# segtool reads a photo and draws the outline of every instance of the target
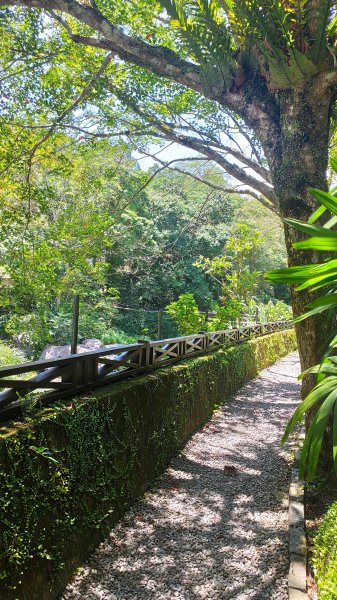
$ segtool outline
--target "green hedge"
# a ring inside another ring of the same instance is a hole
[[[41,600],[57,597],[73,569],[80,564],[131,504],[149,485],[188,438],[212,414],[212,410],[260,370],[295,348],[295,333],[290,330],[255,339],[243,344],[189,360],[136,379],[118,383],[94,393],[52,407],[36,417],[10,428],[2,428],[0,438],[0,486],[2,497],[0,510],[0,599]]]
[[[335,502],[328,511],[322,523],[314,540],[313,553],[313,561],[315,578],[318,588],[318,594],[319,600],[337,600],[337,502]]]

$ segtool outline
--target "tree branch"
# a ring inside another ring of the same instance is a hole
[[[81,4],[75,0],[0,0],[0,6],[20,6],[28,8],[36,8],[48,11],[60,11],[71,16],[103,36],[102,39],[77,35],[68,32],[72,40],[83,44],[109,50],[117,54],[122,59],[150,70],[160,76],[166,77],[202,93],[204,93],[201,85],[198,66],[181,58],[177,53],[163,46],[153,46],[140,39],[126,35],[121,29],[113,24],[96,8]]]
[[[200,74],[200,67],[193,62],[183,59],[179,54],[164,46],[147,44],[144,40],[127,35],[118,27],[109,21],[98,9],[88,5],[81,4],[75,0],[0,0],[0,6],[17,6],[42,9],[46,11],[59,11],[69,15],[98,33],[102,37],[98,38],[77,35],[69,32],[71,39],[75,42],[111,51],[116,54],[123,60],[151,71],[161,77],[165,77],[196,91],[204,96],[218,101],[221,105],[239,115],[246,120],[250,127],[258,128],[262,142],[267,141],[271,131],[277,132],[276,122],[273,118],[278,110],[275,100],[264,85],[264,80],[258,81],[258,76],[255,77],[256,83],[256,93],[247,98],[243,88],[232,91],[225,88],[215,97],[202,86]],[[255,96],[260,88],[258,100]]]
[[[27,151],[22,152],[19,156],[14,157],[10,162],[0,173],[1,176],[4,173],[14,164],[20,159],[25,156],[28,156],[28,165],[26,182],[28,187],[29,205],[30,207],[30,179],[32,168],[32,164],[34,156],[39,147],[45,143],[52,135],[57,128],[62,122],[82,101],[88,94],[97,82],[112,59],[112,55],[108,54],[104,59],[99,69],[95,72],[91,79],[74,101],[61,113],[49,127],[47,132]]]
[[[83,36],[75,34],[70,34],[72,41],[86,45],[107,50],[118,56],[122,60],[150,71],[158,76],[167,78],[174,82],[190,88],[204,96],[216,101],[225,109],[236,115],[240,116],[257,135],[268,160],[272,165],[275,158],[275,152],[280,143],[279,114],[279,106],[274,96],[268,89],[265,78],[262,74],[255,74],[254,80],[250,82],[249,94],[245,86],[225,86],[216,96],[202,85],[201,68],[195,62],[184,59],[176,52],[164,46],[150,44],[143,40],[126,34],[122,29],[109,21],[97,7],[97,3],[83,4],[75,0],[0,0],[0,6],[17,6],[41,9],[47,11],[58,11],[68,15],[96,32],[98,37]],[[261,193],[267,195],[269,187],[265,187]],[[249,185],[254,185],[252,181],[244,181]],[[324,77],[332,75],[328,72]],[[334,85],[335,79],[329,83]],[[332,76],[337,78],[337,73]],[[274,202],[275,198],[269,198]]]
[[[235,164],[230,162],[220,153],[215,150],[210,146],[195,138],[184,136],[175,132],[173,128],[169,124],[161,122],[155,117],[146,113],[135,103],[123,95],[110,84],[110,90],[125,103],[129,105],[133,111],[146,121],[155,126],[158,130],[162,132],[165,138],[197,152],[201,154],[220,165],[227,173],[244,184],[254,189],[270,201],[277,211],[278,209],[278,203],[272,186],[263,180],[260,180],[247,173],[245,169]]]
[[[240,133],[246,140],[251,148],[253,153],[256,158],[260,165],[261,163],[262,165],[261,160],[258,150],[253,142],[251,138],[247,133],[238,120],[232,115],[231,114],[231,119],[238,129]]]
[[[248,195],[256,199],[264,206],[276,214],[278,214],[276,209],[273,204],[260,195],[256,193],[251,189],[239,189],[234,187],[230,188],[214,183],[206,179],[200,177],[190,171],[186,171],[177,167],[171,167],[171,164],[183,162],[191,162],[198,160],[208,162],[208,160],[200,157],[192,158],[186,158],[174,159],[167,162],[153,156],[152,154],[144,152],[147,156],[152,158],[161,165],[148,179],[135,193],[132,199],[147,187],[159,173],[166,169],[168,169],[188,176],[214,190],[229,194],[238,194],[247,196]]]
[[[100,67],[94,74],[91,79],[71,105],[66,108],[55,120],[47,132],[33,147],[30,151],[30,156],[32,157],[36,151],[44,142],[48,140],[62,121],[77,107],[88,94],[100,78],[102,74],[110,63],[112,59],[112,55],[110,52],[104,59]]]

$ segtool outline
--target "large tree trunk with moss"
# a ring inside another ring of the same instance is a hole
[[[279,93],[280,111],[280,137],[274,147],[273,160],[271,167],[273,182],[279,202],[281,216],[307,221],[318,205],[308,191],[308,187],[327,189],[328,146],[330,110],[332,98],[329,94],[323,94],[313,84],[300,92],[286,91]],[[329,335],[326,314],[300,322],[296,327],[302,370],[320,361]],[[300,265],[322,261],[322,253],[295,250],[291,245],[303,237],[299,232],[286,226],[285,235],[289,266]],[[292,288],[292,304],[295,317],[306,311],[306,306],[314,296],[304,291],[298,292]],[[312,378],[307,378],[303,387],[303,394],[307,393],[313,383]]]

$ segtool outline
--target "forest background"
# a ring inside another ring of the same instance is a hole
[[[282,224],[272,205],[249,186],[251,157],[258,156],[258,169],[264,174],[262,151],[256,141],[234,117],[227,118],[214,111],[214,103],[166,84],[156,85],[151,75],[132,70],[117,61],[113,65],[110,54],[103,60],[95,52],[71,45],[71,64],[65,60],[65,50],[70,44],[64,26],[35,11],[4,9],[0,16],[3,45],[0,73],[0,174],[0,337],[6,342],[14,342],[30,357],[36,358],[47,343],[66,344],[70,342],[73,296],[80,294],[79,339],[95,337],[107,344],[157,337],[157,310],[170,306],[164,314],[162,333],[164,337],[206,328],[220,329],[257,315],[255,308],[259,305],[259,319],[286,317],[290,315],[288,287],[264,281],[262,272],[285,266],[286,256]],[[152,124],[144,128],[144,109],[152,113],[154,109],[169,117],[174,112],[181,131],[198,129],[198,138],[216,133],[222,138],[221,127],[226,132],[230,162],[224,158],[230,172],[236,173],[235,154],[241,146],[245,162],[246,186],[235,179],[209,157],[189,149],[180,162],[178,144],[165,140]],[[130,93],[128,108],[110,91],[111,78]],[[216,311],[216,316],[207,324],[199,311]],[[135,97],[144,103],[141,112],[131,101]],[[12,362],[15,357],[10,352],[1,362]],[[141,310],[125,311],[125,306]]]
[[[134,156],[132,145],[126,141],[91,140],[63,135],[58,138],[58,151],[46,156],[35,169],[31,180],[32,194],[28,214],[22,192],[25,183],[19,168],[9,179],[1,191],[0,258],[1,338],[10,340],[14,338],[30,356],[37,356],[47,343],[65,344],[70,342],[73,295],[80,294],[80,338],[97,337],[105,344],[130,342],[140,336],[157,337],[157,313],[121,310],[125,306],[154,311],[165,307],[183,296],[179,303],[191,314],[187,324],[174,318],[174,304],[163,320],[163,336],[185,333],[195,324],[195,311],[226,310],[220,322],[213,322],[213,331],[241,315],[254,314],[255,306],[269,304],[269,319],[287,315],[287,308],[277,301],[290,302],[287,286],[269,284],[263,278],[263,271],[284,266],[286,259],[282,225],[279,217],[260,205],[256,199],[231,192],[229,183],[214,165],[191,160],[187,164],[177,163],[173,169],[141,168],[141,155]]]

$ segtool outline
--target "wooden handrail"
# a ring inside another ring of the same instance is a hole
[[[32,361],[17,365],[12,365],[0,368],[0,388],[5,389],[0,394],[0,422],[10,418],[22,416],[31,404],[46,405],[61,399],[77,395],[85,391],[98,388],[114,381],[143,373],[180,360],[218,349],[222,346],[241,343],[252,337],[257,337],[292,327],[291,322],[283,320],[211,332],[203,332],[172,338],[140,342],[126,345],[118,344],[100,349],[79,354],[72,354],[63,358],[39,361]],[[17,375],[29,373],[33,375],[28,379],[18,379]],[[31,396],[39,390],[39,395]]]

